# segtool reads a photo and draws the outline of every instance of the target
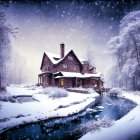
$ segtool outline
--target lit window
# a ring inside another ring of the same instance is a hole
[[[60,79],[62,80],[59,82],[61,82],[61,86],[65,85],[64,84],[64,79]]]
[[[63,64],[63,68],[67,69],[67,64]]]
[[[68,60],[71,60],[72,62],[73,58],[72,56],[68,56]]]
[[[74,71],[76,71],[76,66],[74,66]]]

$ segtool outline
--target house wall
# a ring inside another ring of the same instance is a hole
[[[83,64],[83,68],[82,72],[85,73],[89,73],[88,68],[89,70],[89,65],[87,64]]]
[[[87,79],[87,85],[93,85],[91,86],[99,85],[99,84],[98,80],[90,78],[91,79]]]
[[[44,87],[51,86],[55,86],[54,75],[49,73],[46,73],[38,77],[40,78],[39,82],[40,81],[39,83]]]
[[[83,79],[82,82],[82,86],[85,88],[91,87],[95,87],[96,84],[98,87],[99,83],[99,80],[91,78],[86,78],[88,79]]]
[[[89,70],[89,66],[90,68],[89,64],[83,64],[83,68],[82,72],[85,73],[92,73],[90,74],[95,73],[96,73],[96,69],[93,67],[94,68]]]
[[[61,78],[63,79],[58,79],[57,83],[58,82],[59,83],[55,85],[58,85],[60,87],[66,87],[64,88],[72,87],[72,78]],[[61,80],[64,80],[62,81],[64,82],[62,86]]]
[[[70,54],[66,57],[65,58],[63,61],[62,60],[60,64],[56,65],[55,70],[56,72],[60,71],[71,72],[76,72],[80,73],[81,72],[80,65],[76,58],[71,54]],[[73,60],[69,60],[68,56],[69,58],[69,56],[72,57]],[[67,66],[67,68],[64,68],[63,65],[66,64]]]
[[[42,70],[41,68],[42,72],[46,72],[46,71],[50,72],[54,72],[55,70],[55,69],[52,63],[48,57],[46,54],[42,65]]]
[[[86,79],[78,78],[63,78],[61,79],[57,79],[57,83],[55,79],[55,82],[56,83],[55,86],[56,86],[68,88],[69,87],[80,87],[81,86],[85,88],[94,87],[95,87],[96,84],[98,88],[99,84],[99,80],[90,78]],[[61,80],[63,80],[63,85],[61,84]]]
[[[41,83],[43,87],[52,86],[65,87],[63,88],[74,87],[79,87],[81,86],[85,88],[90,88],[90,87],[95,89],[99,89],[99,87],[103,87],[103,82],[98,79],[88,78],[85,79],[84,77],[84,79],[80,78],[68,78],[54,79],[54,78],[53,74],[43,74],[45,75],[41,76]]]
[[[39,78],[42,78],[40,79],[40,83],[41,83],[43,87],[51,86],[51,80],[49,79],[51,79],[50,75],[43,75]]]

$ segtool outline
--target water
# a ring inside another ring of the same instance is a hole
[[[31,96],[19,96],[15,98],[17,99],[19,103],[30,102],[36,102],[38,100],[36,100]]]
[[[0,139],[5,139],[9,140],[16,139],[45,139],[49,140],[64,139],[77,139],[81,137],[86,133],[89,131],[83,131],[84,129],[84,125],[82,130],[76,131],[78,127],[88,123],[104,118],[106,115],[109,119],[113,120],[117,120],[124,116],[125,115],[132,109],[137,105],[129,100],[127,100],[122,98],[105,96],[101,96],[101,97],[97,99],[96,104],[90,105],[87,109],[83,111],[78,114],[71,116],[70,117],[53,119],[36,123],[23,126],[18,127],[20,128],[15,128],[5,132],[0,136]]]

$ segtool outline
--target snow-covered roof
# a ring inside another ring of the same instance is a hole
[[[62,59],[61,57],[60,59],[60,55],[51,53],[49,52],[45,52],[45,53],[49,58],[53,64],[57,64],[65,58],[66,55],[67,57],[67,55],[69,52],[67,53],[66,54]],[[80,59],[78,58],[81,63],[84,64],[85,60],[86,62],[88,61],[84,59]],[[77,57],[77,56],[76,55],[76,57]],[[55,58],[56,58],[56,59],[55,60]]]
[[[89,62],[85,59],[79,58],[79,60],[80,60],[82,64],[88,63]]]
[[[64,78],[68,77],[72,77],[83,78],[98,77],[102,77],[102,73],[99,72],[94,74],[85,73],[85,74],[73,72],[65,72],[61,71],[54,74],[56,74],[61,73],[63,75],[61,76],[57,76],[54,78],[59,78],[66,77]]]
[[[53,64],[56,64],[60,62],[63,58],[60,58],[60,55],[47,52],[45,52],[46,54],[49,58]],[[57,58],[58,58],[58,60],[54,59]]]

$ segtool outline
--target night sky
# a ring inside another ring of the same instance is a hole
[[[120,21],[123,17],[126,14],[134,10],[139,10],[139,4],[140,2],[137,0],[106,0],[108,1],[102,0],[96,0],[98,1],[92,0],[41,0],[22,0],[24,1],[18,0],[15,1],[13,0],[5,2],[1,2],[1,5],[7,9],[12,7],[14,9],[13,11],[14,15],[12,16],[19,16],[32,18],[34,17],[39,19],[37,20],[43,20],[47,22],[48,20],[53,22],[57,24],[62,23],[67,23],[72,21],[73,20],[81,20],[80,22],[81,28],[82,30],[82,25],[85,26],[83,21],[90,21],[90,24],[85,25],[94,32],[94,29],[98,28],[98,34],[102,35],[102,32],[106,31],[105,32],[104,36],[106,37],[102,38],[96,36],[96,41],[98,42],[102,41],[102,42],[107,40],[111,38],[109,37],[117,33],[118,33],[118,26]],[[100,30],[99,29],[100,27],[101,29],[103,24],[104,26],[108,27]],[[32,25],[32,21],[28,21],[31,23]]]
[[[33,78],[35,75],[37,80],[37,75],[40,71],[39,70],[42,56],[44,51],[59,53],[59,44],[63,42],[66,44],[66,51],[73,49],[79,57],[87,58],[87,55],[94,55],[94,62],[97,68],[97,70],[102,71],[107,64],[111,62],[110,58],[104,55],[107,47],[106,44],[110,38],[117,35],[119,31],[119,24],[121,19],[128,13],[132,11],[140,9],[140,2],[135,0],[107,0],[109,1],[101,0],[96,1],[92,0],[58,0],[36,1],[30,0],[18,1],[14,1],[0,1],[0,11],[4,11],[7,19],[7,23],[14,27],[18,28],[17,35],[16,39],[11,39],[12,46],[15,51],[25,58],[30,68],[34,68]],[[101,63],[102,61],[106,62],[105,64]],[[33,59],[37,61],[32,62]]]

